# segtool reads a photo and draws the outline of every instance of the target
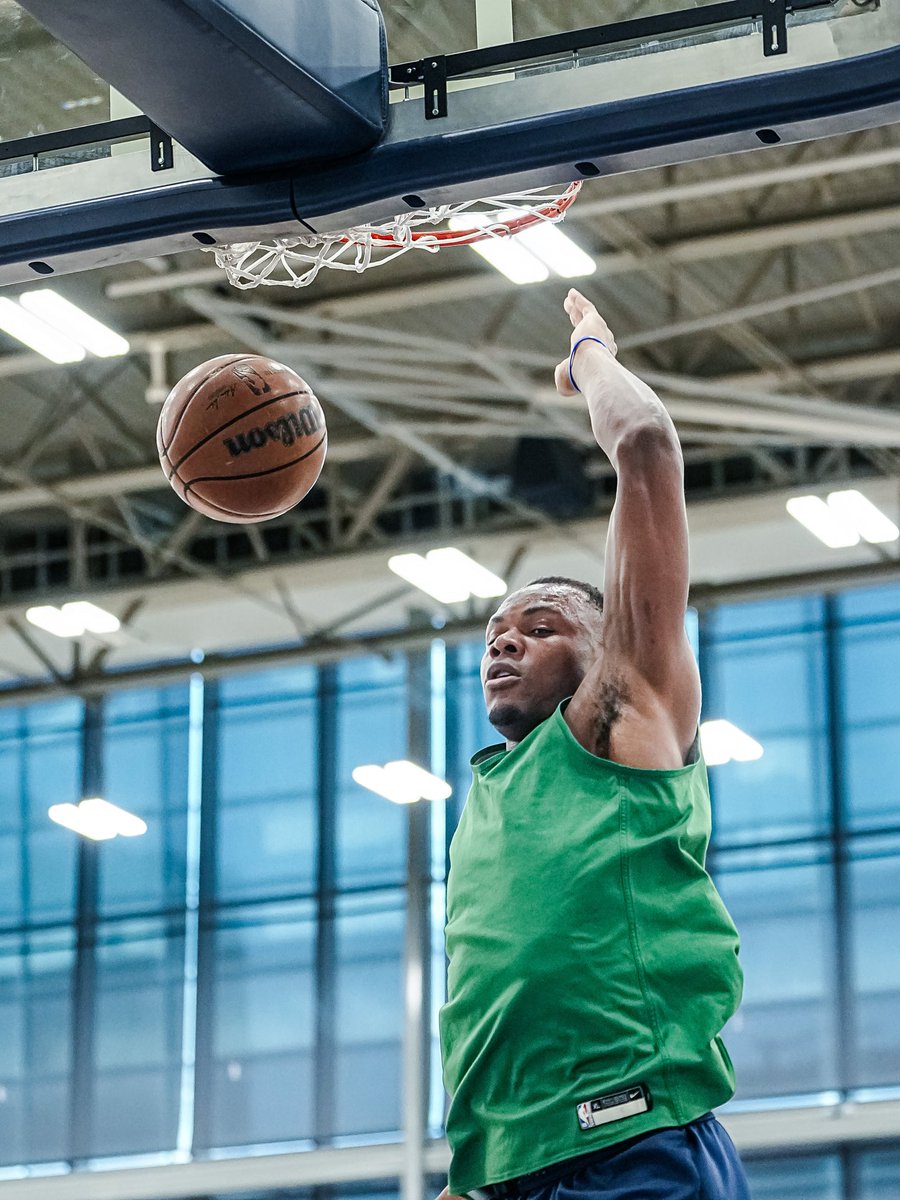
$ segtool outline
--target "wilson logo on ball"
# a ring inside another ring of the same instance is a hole
[[[287,414],[262,426],[258,426],[222,440],[224,445],[233,458],[263,447],[269,442],[276,442],[286,446],[291,446],[299,439],[316,433],[324,426],[323,414],[310,406],[306,406],[298,412]]]

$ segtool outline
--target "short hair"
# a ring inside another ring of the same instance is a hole
[[[538,585],[561,586],[576,590],[586,598],[590,604],[602,613],[604,606],[604,597],[600,589],[587,582],[567,577],[555,576],[537,578],[525,586],[529,587]]]

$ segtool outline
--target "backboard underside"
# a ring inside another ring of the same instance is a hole
[[[774,31],[752,15],[753,4],[718,4],[511,43],[396,62],[390,71],[391,97],[384,133],[368,150],[335,159],[282,164],[264,172],[217,173],[154,125],[155,116],[130,118],[130,127],[108,123],[0,142],[0,284],[17,284],[67,272],[231,242],[349,227],[419,207],[434,207],[472,197],[591,178],[786,142],[796,142],[894,122],[900,114],[900,17],[895,6],[862,7],[805,1]]]

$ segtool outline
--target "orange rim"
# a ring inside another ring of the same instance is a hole
[[[579,194],[582,186],[582,180],[571,182],[561,195],[539,208],[517,215],[506,220],[495,220],[489,227],[477,226],[459,230],[411,231],[410,238],[412,242],[427,241],[438,246],[471,244],[492,237],[504,237],[515,234],[543,220],[557,220],[563,216]],[[372,229],[369,234],[371,241],[383,248],[400,248],[409,243],[397,241],[392,233]],[[343,237],[341,241],[348,243],[358,240],[350,237]]]

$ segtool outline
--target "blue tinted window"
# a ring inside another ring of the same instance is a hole
[[[861,830],[900,825],[900,721],[895,722],[882,722],[862,727],[855,727],[849,722],[844,726],[845,760],[845,784],[849,824],[852,829]]]
[[[855,857],[850,865],[852,980],[855,997],[855,1061],[853,1086],[873,1086],[897,1083],[900,1079],[900,908],[900,837],[862,840],[854,848]]]
[[[180,1086],[182,1015],[184,984],[184,944],[181,936],[168,930],[160,919],[118,923],[101,929],[98,937],[94,1040],[93,1119],[90,1153],[98,1156],[149,1151],[175,1147]]]
[[[316,709],[316,672],[307,667],[230,678],[221,682],[216,761],[218,792],[217,841],[217,892],[222,899],[246,899],[305,893],[313,889],[316,857],[316,794],[318,775]]]
[[[729,641],[713,641],[706,665],[704,719],[725,718],[756,739],[764,748],[763,758],[746,763],[731,763],[713,768],[715,837],[720,843],[753,842],[807,836],[827,828],[831,803],[825,693],[824,634],[815,631],[750,637]]]
[[[214,980],[211,1001],[212,1037],[209,1094],[198,1098],[206,1117],[207,1131],[200,1144],[224,1146],[296,1140],[310,1137],[314,1130],[313,1103],[314,1042],[315,1038],[314,975],[316,937],[314,904],[305,901],[235,910],[223,918],[214,934]]]
[[[858,1156],[858,1178],[859,1188],[854,1200],[900,1200],[900,1147],[889,1147],[888,1148],[863,1151]]]
[[[51,821],[47,810],[56,803],[77,803],[81,798],[81,738],[82,705],[75,701],[62,701],[18,710],[5,710],[0,730],[0,927],[16,927],[23,923],[70,920],[74,910],[77,836]]]
[[[845,787],[850,827],[857,830],[889,825],[900,825],[897,814],[900,809],[900,702],[897,681],[900,668],[900,620],[845,627],[841,632],[842,723],[846,752]]]
[[[838,611],[842,620],[850,622],[887,617],[900,617],[900,585],[893,583],[872,588],[851,589],[840,594],[837,598]]]
[[[816,627],[821,624],[823,612],[823,599],[818,596],[800,596],[742,603],[721,606],[714,611],[713,616],[715,636],[722,639],[737,637],[768,635]]]
[[[0,936],[0,1089],[0,1165],[63,1159],[71,1154],[69,1135],[69,1076],[71,1065],[71,994],[74,959],[74,933],[66,928],[22,936]]]
[[[764,851],[721,853],[716,858],[715,880],[741,935],[741,960],[745,974],[744,1001],[725,1032],[725,1040],[735,1064],[739,1098],[819,1091],[837,1086],[834,954],[833,873],[829,864],[816,860],[815,851]]]
[[[158,909],[183,903],[186,884],[186,831],[188,768],[188,687],[184,686],[115,693],[109,697],[105,707],[103,790],[106,799],[145,820],[148,832],[134,838],[117,838],[100,846],[100,911],[105,915]]]
[[[855,724],[873,721],[900,721],[900,688],[897,684],[900,673],[900,621],[895,623],[846,628],[843,633],[844,702],[847,719]]]
[[[336,1059],[334,1134],[342,1135],[398,1130],[401,1125],[401,1048],[404,1022],[403,955],[405,915],[402,893],[390,892],[374,896],[344,897],[338,902],[336,937],[337,967],[335,1025]]]
[[[501,743],[503,739],[488,721],[479,673],[484,647],[483,640],[455,646],[448,656],[448,717],[451,723],[447,752],[448,771],[454,784],[454,795],[448,805],[448,812],[454,825],[472,782],[470,758],[479,750],[489,745]]]
[[[753,1200],[836,1200],[844,1200],[840,1159],[833,1155],[816,1156],[786,1156],[778,1159],[750,1158],[744,1160]]]
[[[699,616],[698,612],[695,608],[691,607],[687,609],[685,620],[685,629],[693,652],[695,657],[699,657]]]
[[[383,765],[389,761],[408,758],[406,663],[401,654],[389,659],[369,658],[344,661],[338,669],[337,840],[337,871],[339,888],[399,882],[405,877],[407,814],[402,806],[395,805],[352,781],[353,767],[369,764]]]

